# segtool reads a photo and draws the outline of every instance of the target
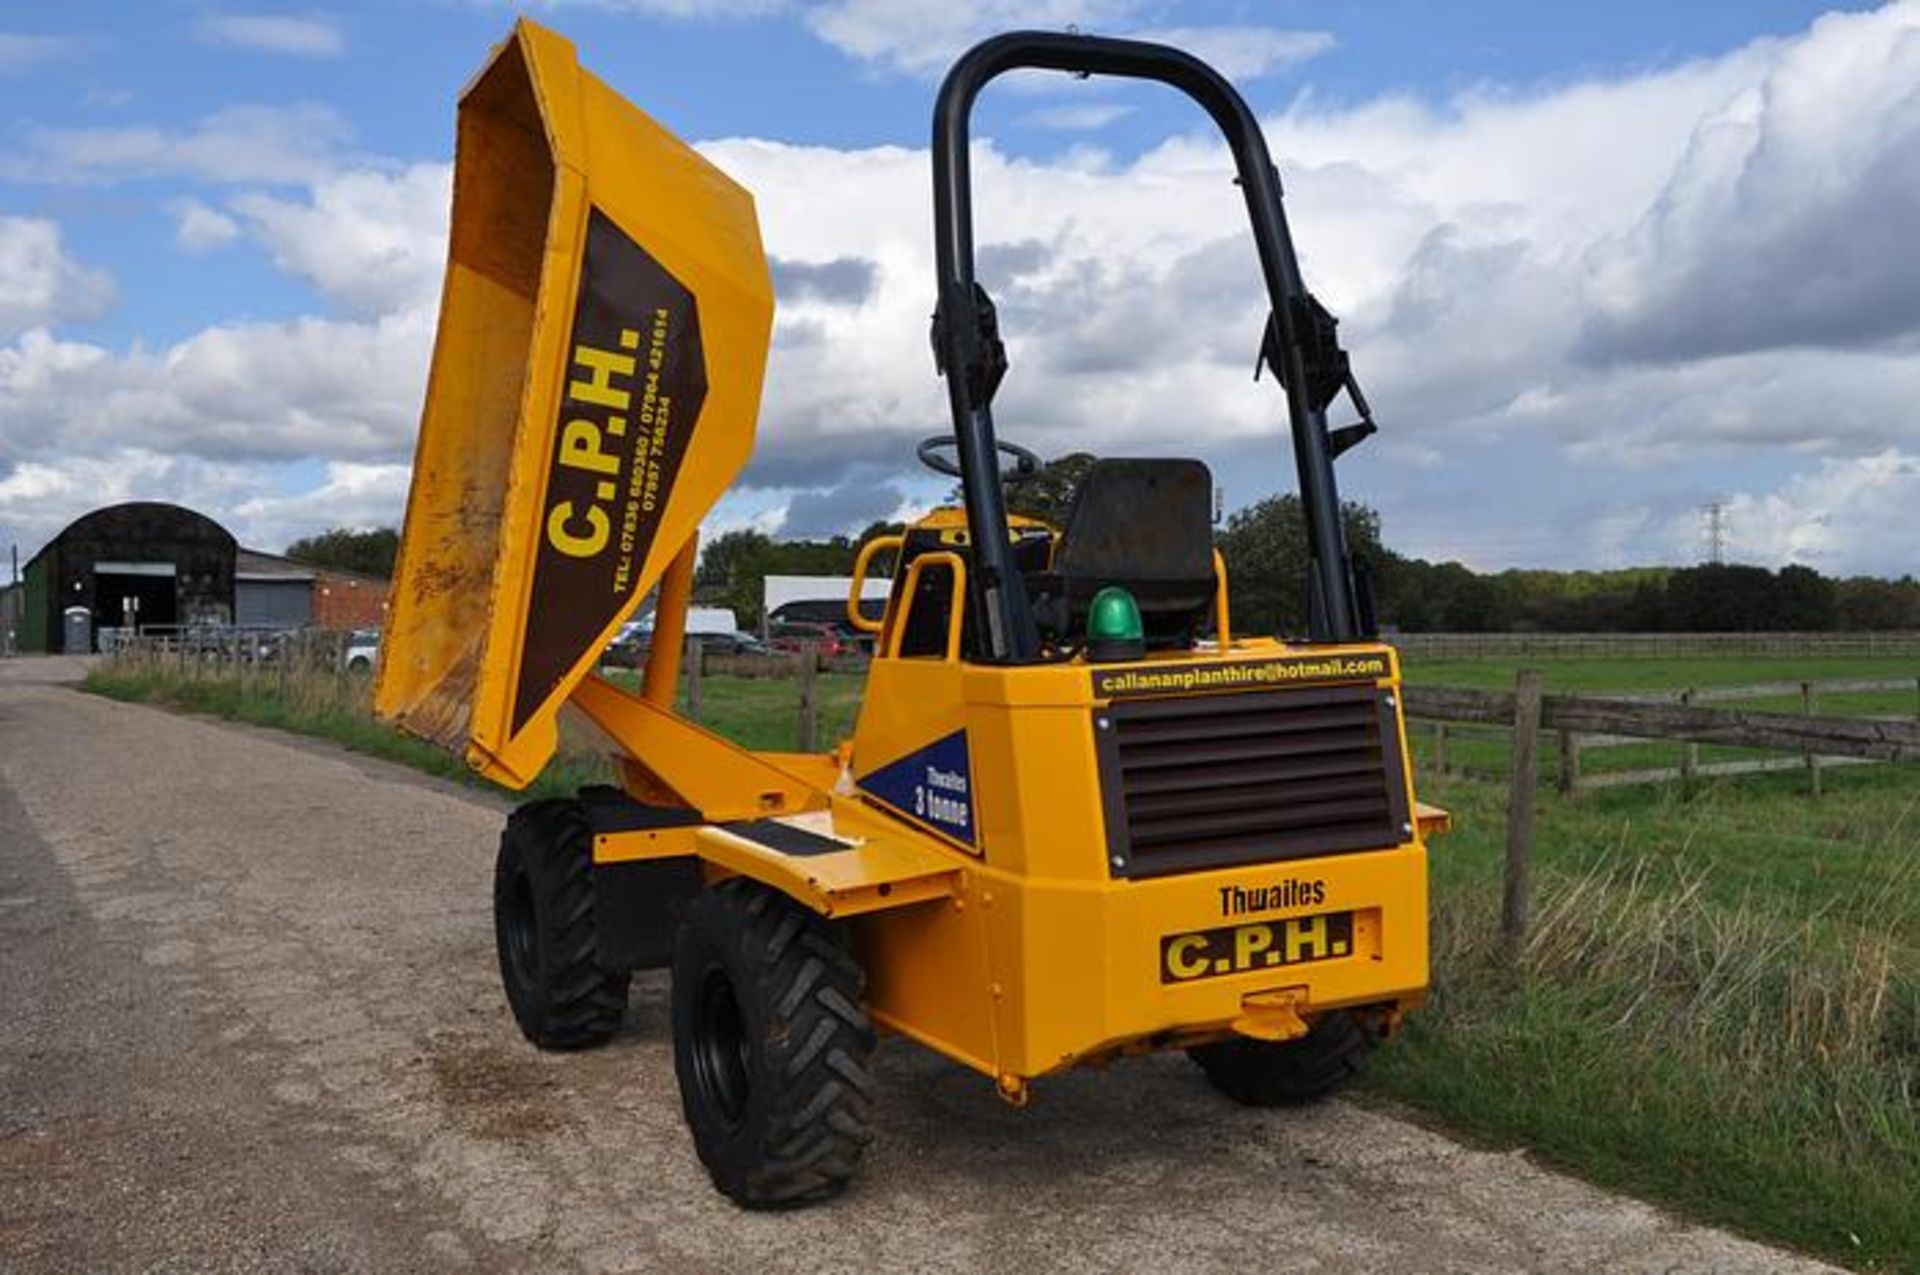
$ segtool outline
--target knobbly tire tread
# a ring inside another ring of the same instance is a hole
[[[1357,1076],[1364,1068],[1376,1040],[1353,1014],[1337,1011],[1319,1020],[1305,1037],[1293,1041],[1273,1042],[1239,1038],[1191,1048],[1187,1051],[1216,1089],[1241,1105],[1256,1107],[1300,1106],[1327,1097]]]
[[[794,901],[762,884],[734,877],[706,890],[693,902],[681,931],[673,971],[673,1029],[675,1060],[686,1118],[699,1155],[717,1188],[746,1209],[784,1209],[819,1202],[839,1194],[853,1177],[873,1136],[870,1116],[875,1083],[868,1067],[876,1036],[864,1006],[865,972],[846,944],[844,932]],[[733,1124],[706,1098],[692,1057],[699,990],[716,965],[727,973],[746,1029],[750,1081],[743,1115]]]
[[[605,968],[598,963],[592,879],[592,835],[579,802],[568,798],[528,802],[512,812],[502,833],[495,875],[496,945],[503,983],[514,1018],[527,1039],[544,1050],[567,1051],[604,1044],[617,1030],[627,1007],[630,972]],[[510,961],[506,911],[513,878],[524,870],[534,899],[539,967],[530,980],[518,979]]]

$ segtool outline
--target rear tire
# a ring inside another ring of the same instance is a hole
[[[1327,1097],[1361,1073],[1374,1046],[1374,1038],[1351,1013],[1336,1010],[1315,1022],[1306,1036],[1291,1041],[1273,1042],[1239,1038],[1191,1048],[1187,1051],[1216,1089],[1243,1106],[1274,1107],[1306,1104]]]
[[[571,1050],[603,1044],[617,1029],[626,1008],[630,973],[606,969],[599,964],[593,903],[591,831],[578,801],[550,800],[527,803],[512,813],[502,834],[496,866],[494,897],[497,952],[505,991],[516,1022],[529,1041],[546,1050]]]
[[[681,931],[673,969],[672,1008],[675,1063],[685,1114],[700,1158],[718,1189],[745,1208],[768,1209],[792,1207],[830,1198],[845,1189],[872,1138],[870,1060],[875,1034],[864,1006],[864,972],[846,945],[844,932],[780,893],[743,878],[732,878],[705,891],[693,902]]]

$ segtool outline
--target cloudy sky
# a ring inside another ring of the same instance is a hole
[[[932,281],[926,138],[932,88],[953,54],[981,34],[1019,24],[1171,39],[1209,57],[1240,83],[1268,130],[1310,285],[1337,314],[1383,433],[1341,462],[1344,494],[1376,505],[1397,548],[1476,565],[1594,567],[1699,559],[1706,502],[1723,502],[1734,557],[1894,575],[1920,566],[1920,0],[1851,12],[1777,0],[1339,4],[1325,0],[553,0],[530,11],[577,41],[585,63],[755,191],[781,300],[756,460],[710,523],[816,536],[923,506],[946,488],[912,466],[912,442],[942,429],[944,398],[926,344]],[[399,520],[443,262],[454,96],[513,17],[486,0],[401,0],[307,8],[73,1],[0,7],[0,542],[30,554],[78,512],[117,499],[174,499],[206,510],[264,549],[330,526]],[[980,274],[998,300],[1013,365],[995,406],[1003,435],[1046,453],[1201,454],[1234,508],[1291,485],[1281,402],[1272,381],[1250,379],[1264,307],[1227,158],[1191,105],[1162,89],[1028,74],[996,83],[975,119]]]

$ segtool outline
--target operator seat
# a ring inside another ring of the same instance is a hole
[[[1197,459],[1100,459],[1091,467],[1077,491],[1048,569],[1025,573],[1035,618],[1044,639],[1061,644],[1084,632],[1089,605],[1102,588],[1117,585],[1127,590],[1138,603],[1148,648],[1188,647],[1212,605],[1216,584],[1213,561],[1211,475],[1206,465]]]

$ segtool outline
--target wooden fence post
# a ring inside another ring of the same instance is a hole
[[[1683,789],[1690,790],[1697,777],[1699,761],[1699,747],[1696,742],[1688,741],[1683,747],[1681,774]],[[1692,707],[1695,693],[1693,688],[1688,688],[1680,695],[1680,702],[1683,707]]]
[[[1822,778],[1819,755],[1810,750],[1805,754],[1810,786],[1810,794],[1816,798],[1822,795]],[[1813,682],[1804,680],[1801,684],[1804,715],[1810,717],[1814,715]]]
[[[1567,797],[1578,797],[1580,789],[1580,736],[1572,731],[1562,729],[1559,733],[1559,791]]]
[[[697,723],[702,719],[703,645],[698,636],[688,636],[685,640],[685,652],[687,711],[688,719]]]
[[[801,752],[813,752],[816,745],[816,710],[815,681],[818,665],[817,651],[811,647],[804,647],[798,656],[797,676],[798,690],[797,719],[797,749]]]
[[[1516,679],[1502,920],[1502,937],[1509,956],[1516,956],[1525,938],[1530,908],[1530,879],[1535,840],[1534,818],[1538,739],[1541,711],[1541,678],[1538,670],[1522,669]]]

